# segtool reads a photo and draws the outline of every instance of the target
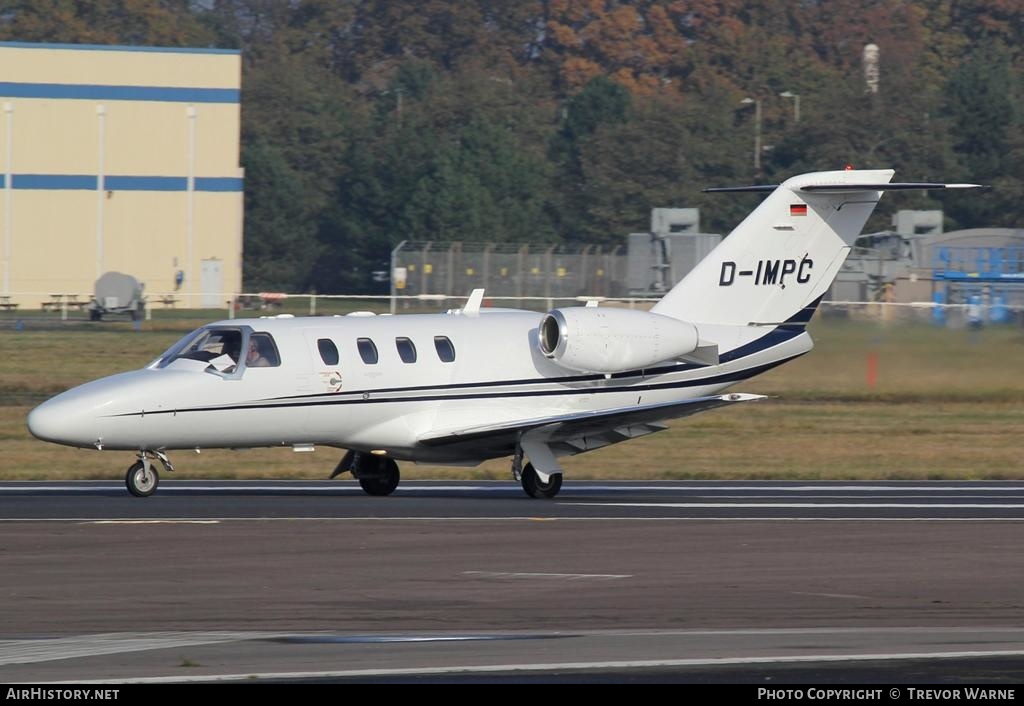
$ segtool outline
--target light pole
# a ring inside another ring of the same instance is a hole
[[[105,181],[105,152],[107,111],[105,104],[97,104],[95,108],[98,121],[98,144],[97,167],[96,196],[97,211],[96,224],[96,276],[97,280],[103,273],[104,257],[104,206],[106,185]]]
[[[748,105],[753,104],[755,109],[755,130],[754,153],[754,165],[755,173],[759,175],[761,168],[761,127],[762,123],[761,100],[745,97],[740,104]]]
[[[789,91],[779,93],[779,97],[790,98],[794,99],[794,122],[799,124],[800,116],[800,95]]]
[[[10,264],[12,248],[12,177],[13,119],[14,105],[10,102],[3,102],[3,110],[5,117],[5,135],[4,200],[4,257],[3,280],[3,294],[8,297],[11,293],[11,268]]]

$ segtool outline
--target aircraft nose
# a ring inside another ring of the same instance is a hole
[[[84,384],[60,394],[41,404],[31,411],[26,420],[29,431],[41,440],[78,447],[95,446],[102,435],[103,418],[111,412],[116,400],[125,395],[126,386],[132,379],[128,373]]]
[[[57,423],[58,417],[51,408],[48,408],[50,404],[45,402],[32,410],[27,417],[27,425],[31,434],[37,438],[48,441],[53,441],[58,429]]]
[[[26,420],[29,431],[41,440],[77,447],[133,449],[148,442],[138,436],[144,416],[144,399],[162,399],[182,385],[180,376],[172,376],[159,386],[146,385],[153,382],[153,372],[146,369],[112,376],[89,382],[62,393],[38,406],[30,412]]]
[[[30,412],[26,420],[29,431],[37,438],[50,442],[75,445],[85,445],[93,443],[96,439],[88,439],[84,438],[85,429],[79,414],[73,409],[74,405],[58,398],[42,403]]]

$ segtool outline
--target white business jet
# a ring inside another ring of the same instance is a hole
[[[126,488],[136,496],[150,496],[158,486],[157,462],[169,472],[168,450],[286,446],[305,451],[319,445],[347,450],[331,477],[349,470],[369,495],[389,495],[399,486],[398,460],[472,466],[491,458],[512,456],[512,474],[530,497],[553,498],[563,483],[559,459],[665,429],[666,420],[760,398],[751,394],[721,394],[726,388],[809,352],[813,342],[804,329],[884,190],[974,188],[973,184],[890,183],[892,170],[847,170],[798,175],[777,186],[737,187],[707,191],[766,191],[770,195],[650,311],[588,306],[558,308],[546,313],[481,307],[483,290],[475,290],[463,309],[428,315],[265,318],[217,321],[192,332],[143,369],[100,379],[64,392],[31,411],[27,426],[37,438],[71,446],[136,452],[139,458],[126,472]]]

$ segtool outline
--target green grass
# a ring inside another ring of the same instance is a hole
[[[908,323],[888,326],[848,320],[816,319],[811,328],[817,348],[808,355],[733,389],[770,395],[768,400],[704,414],[674,423],[668,431],[566,460],[568,475],[579,478],[838,478],[847,479],[1024,478],[1024,375],[1024,330],[994,326],[975,332]],[[4,448],[0,479],[119,477],[133,459],[127,453],[69,449],[33,440],[23,422],[33,403],[86,380],[145,365],[202,318],[156,318],[133,331],[130,323],[76,324],[53,330],[0,330],[0,438]],[[180,478],[324,478],[333,467],[340,452],[322,448],[313,454],[294,454],[290,450],[204,451],[201,455],[179,452],[173,456]],[[509,478],[507,459],[467,470],[402,464],[406,478]],[[877,356],[877,382],[867,386],[868,356]]]
[[[759,377],[745,386],[743,390],[783,396],[790,400],[869,400],[890,402],[960,400],[1013,402],[1024,400],[1024,378],[1019,374],[1020,364],[1024,359],[1024,331],[1015,327],[990,327],[978,331],[936,328],[927,324],[913,323],[886,326],[865,322],[815,319],[810,329],[816,347],[810,354]],[[877,379],[874,388],[867,385],[868,357],[877,355]]]

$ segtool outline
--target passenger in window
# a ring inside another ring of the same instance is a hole
[[[249,367],[271,367],[271,362],[264,349],[265,344],[263,338],[251,337],[249,343],[246,364]]]

